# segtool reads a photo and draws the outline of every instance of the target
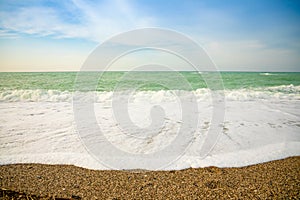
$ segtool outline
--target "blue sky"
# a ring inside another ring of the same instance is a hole
[[[183,0],[164,1],[152,0],[130,0],[84,1],[80,0],[48,1],[31,0],[25,1],[12,0],[10,1],[0,1],[0,71],[70,71],[79,70],[87,56],[102,42],[116,34],[137,28],[150,27],[157,27],[171,29],[178,31],[189,36],[202,45],[220,70],[259,71],[300,71],[300,1],[294,0]]]

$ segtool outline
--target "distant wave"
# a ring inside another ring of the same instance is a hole
[[[283,85],[279,86],[260,88],[244,89],[226,90],[224,91],[226,100],[232,100],[247,101],[263,99],[277,99],[296,100],[300,100],[300,86],[288,85]],[[67,102],[71,102],[73,98],[73,92],[66,91],[50,90],[6,90],[4,91],[0,91],[0,102]],[[186,98],[190,98],[192,92],[197,98],[197,100],[210,100],[211,96],[211,90],[206,88],[202,88],[194,91],[167,90],[153,91],[138,91],[133,94],[131,100],[136,101],[149,101],[149,100],[154,102],[171,101],[177,100],[176,96],[180,96]],[[92,96],[95,98],[95,102],[102,102],[111,101],[114,93],[111,91],[106,92],[95,92],[97,93],[89,92],[83,93],[82,97],[84,101],[84,99]],[[122,97],[122,92],[119,92],[117,96]]]
[[[270,76],[277,75],[279,74],[269,73],[260,73],[260,75],[265,76]]]

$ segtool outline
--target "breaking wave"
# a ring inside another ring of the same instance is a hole
[[[300,86],[288,85],[281,85],[281,86],[258,88],[246,89],[224,90],[226,100],[231,101],[243,101],[276,99],[289,100],[300,100]],[[0,102],[71,102],[73,98],[74,93],[69,91],[47,90],[5,90],[0,92]],[[189,98],[193,94],[196,96],[198,101],[206,100],[210,100],[211,96],[211,90],[206,88],[202,88],[194,91],[167,90],[153,91],[138,91],[134,92],[131,98],[132,101],[155,101],[153,102],[171,101],[176,100],[178,96],[183,97]],[[112,91],[108,91],[106,92],[89,92],[83,93],[82,97],[89,96],[85,93],[93,94],[96,102],[102,102],[109,101],[113,98],[114,92]],[[114,96],[122,96],[122,92],[119,92],[119,94]]]

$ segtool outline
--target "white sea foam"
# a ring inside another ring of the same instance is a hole
[[[282,100],[300,100],[300,86],[286,85],[281,86],[258,88],[246,89],[224,90],[224,93],[227,100],[249,101],[262,99],[267,100],[281,99]],[[68,91],[48,90],[7,90],[3,91],[0,91],[0,102],[71,102],[73,97],[73,93]],[[155,91],[137,91],[132,94],[132,101],[141,101],[151,99],[159,102],[164,100],[165,101],[176,100],[176,97],[178,94],[183,97],[188,98],[190,97],[191,93],[196,96],[198,100],[209,100],[211,97],[211,90],[205,88],[201,88],[194,91],[172,91],[167,90]],[[114,93],[111,91],[106,92],[88,92],[85,94],[81,94],[82,98],[85,98],[91,95],[95,98],[95,102],[103,102],[111,100]],[[119,92],[120,96],[122,95],[122,92]]]
[[[212,108],[210,100],[210,91],[206,89],[199,89],[193,92],[198,99],[198,108],[199,124],[188,148],[183,155],[164,169],[180,169],[190,167],[203,167],[207,166],[232,167],[243,166],[293,156],[300,155],[300,109],[299,86],[290,85],[265,88],[232,90],[225,91],[226,98],[225,117],[224,122],[220,124],[223,128],[216,144],[207,157],[203,158],[199,156],[199,149],[202,145],[211,125]],[[0,97],[1,101],[0,106],[0,164],[23,163],[72,164],[79,166],[95,169],[111,169],[104,163],[98,162],[87,150],[79,137],[72,106],[72,92],[33,90],[2,91]],[[151,114],[151,108],[157,105],[161,106],[165,112],[164,123],[158,134],[143,140],[125,135],[120,127],[120,122],[116,121],[114,110],[111,104],[114,92],[97,92],[94,107],[94,111],[98,124],[108,141],[122,151],[133,153],[151,153],[170,145],[182,124],[180,103],[177,97],[178,95],[189,98],[191,93],[186,91],[141,91],[133,94],[128,103],[128,112],[131,120],[137,127],[147,127],[152,121]],[[126,122],[123,126],[129,128],[128,132],[137,133]],[[103,141],[94,140],[94,144],[100,148]],[[123,163],[128,161],[126,157],[115,157]],[[92,133],[91,127],[86,125],[86,133]],[[121,99],[122,92],[116,96]]]
[[[260,75],[267,76],[275,76],[280,74],[270,73],[260,73]]]

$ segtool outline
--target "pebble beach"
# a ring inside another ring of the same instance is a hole
[[[92,170],[69,165],[22,164],[4,165],[0,166],[0,181],[1,191],[0,195],[1,199],[300,199],[300,157],[299,156],[238,168],[219,168],[215,167],[199,168],[192,168],[180,170],[164,171],[148,171],[138,170],[124,171],[102,170]]]

